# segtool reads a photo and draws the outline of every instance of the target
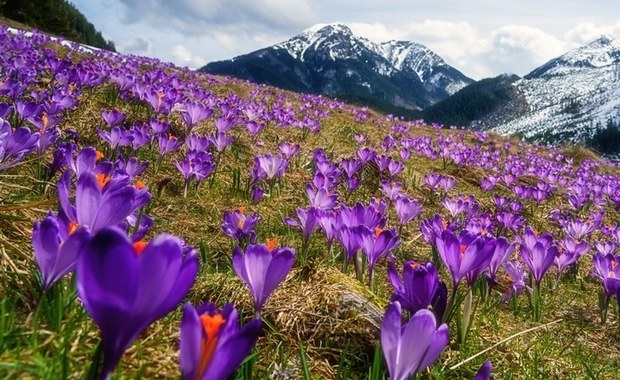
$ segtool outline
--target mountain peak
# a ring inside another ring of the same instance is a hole
[[[328,35],[335,34],[354,35],[350,28],[346,25],[341,23],[319,23],[308,28],[303,31],[300,35],[315,34],[319,34]]]
[[[620,40],[614,38],[606,35],[601,36],[584,45],[569,51],[562,55],[549,61],[526,75],[526,78],[532,78],[546,76],[562,75],[579,70],[598,68],[603,68],[609,66],[615,66],[620,64]]]
[[[356,96],[361,99],[374,99],[400,108],[420,109],[447,97],[474,81],[445,63],[437,54],[422,45],[408,41],[395,41],[376,43],[353,33],[350,27],[342,23],[316,24],[285,41],[250,54],[234,58],[234,64],[225,62],[208,64],[203,70],[213,73],[232,74],[247,79],[279,85],[288,89],[327,94],[333,96]],[[284,72],[290,72],[287,77]]]

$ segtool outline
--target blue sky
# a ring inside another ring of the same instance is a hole
[[[350,25],[354,32],[376,42],[397,39],[409,40],[425,44],[466,75],[478,79],[508,72],[523,75],[552,58],[604,34],[620,37],[620,6],[616,0],[564,0],[385,0],[381,1],[343,0],[78,0],[70,0],[109,39],[113,40],[120,52],[151,56],[183,66],[197,68],[211,61],[231,58],[284,40],[317,23],[342,22]]]

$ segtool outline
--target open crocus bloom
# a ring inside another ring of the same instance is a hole
[[[181,325],[180,350],[180,362],[184,379],[193,380],[223,380],[229,377],[250,353],[257,340],[262,324],[261,319],[255,319],[239,329],[237,312],[232,304],[226,304],[220,312],[211,302],[195,308],[190,304],[185,304]]]

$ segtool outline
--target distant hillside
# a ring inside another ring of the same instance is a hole
[[[100,32],[96,30],[94,26],[74,5],[69,3],[65,0],[0,0],[0,15],[7,18],[51,34],[61,36],[67,39],[95,47],[112,51],[116,51],[113,41],[105,40]]]
[[[505,113],[505,108],[519,104],[519,97],[512,83],[520,78],[515,75],[501,75],[496,77],[484,79],[469,85],[448,98],[432,106],[425,109],[422,113],[422,117],[429,122],[434,122],[447,125],[469,126],[473,121],[486,119],[489,115],[494,114],[501,110]]]

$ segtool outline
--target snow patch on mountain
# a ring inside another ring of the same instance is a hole
[[[327,51],[331,60],[342,59],[354,59],[370,52],[374,55],[373,65],[372,69],[381,75],[390,76],[398,72],[407,71],[414,72],[429,91],[444,89],[450,96],[473,81],[453,78],[445,74],[451,67],[439,56],[423,45],[408,41],[391,41],[380,43],[375,43],[365,38],[354,35],[350,28],[343,24],[317,24],[288,40],[273,46],[273,48],[286,50],[293,57],[304,62],[307,58],[308,52]],[[437,70],[441,67],[445,70]]]
[[[528,139],[538,142],[556,144],[562,142],[582,142],[596,133],[597,129],[605,126],[609,120],[620,121],[620,41],[603,36],[588,44],[573,50],[544,64],[513,84],[526,100],[529,110],[489,130],[505,135],[518,134]],[[472,126],[476,128],[475,121]]]

